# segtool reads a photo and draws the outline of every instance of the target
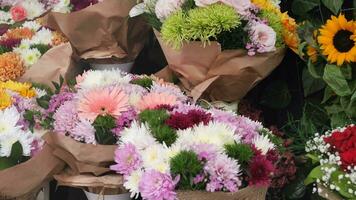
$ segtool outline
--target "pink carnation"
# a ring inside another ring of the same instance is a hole
[[[143,175],[139,183],[139,190],[143,199],[150,200],[176,200],[176,193],[174,192],[176,184],[177,184],[179,180],[179,176],[175,179],[173,180],[170,174],[164,174],[154,170],[149,170],[151,171],[146,171]]]
[[[27,17],[27,13],[25,8],[20,5],[15,5],[17,6],[13,6],[10,11],[12,18],[15,22],[17,22],[25,20]]]
[[[276,47],[275,48],[276,40],[276,32],[269,26],[263,23],[259,22],[254,22],[249,25],[250,44],[249,42],[247,45],[247,49],[249,49],[249,55],[254,55],[255,53],[253,52],[257,51],[259,53],[265,53],[275,51]]]
[[[117,173],[125,175],[128,175],[139,168],[141,166],[142,162],[141,158],[136,148],[133,144],[129,143],[115,150],[115,162],[118,164],[110,166],[110,169],[117,172]]]

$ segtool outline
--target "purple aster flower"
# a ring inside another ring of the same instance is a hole
[[[131,122],[135,120],[137,118],[137,114],[135,110],[133,109],[131,109],[127,111],[122,113],[116,121],[116,129],[115,127],[112,131],[118,138],[120,135],[121,131],[122,131],[126,128],[130,128]]]
[[[206,161],[215,159],[219,152],[215,145],[209,144],[195,144],[191,146],[191,150],[195,152],[198,156],[198,159],[202,161]]]
[[[36,138],[35,138],[31,144],[31,157],[33,157],[39,153],[42,149],[44,142],[42,139]]]
[[[194,184],[198,184],[204,181],[205,177],[205,175],[203,174],[198,174],[193,180],[193,182]]]
[[[79,121],[70,133],[70,136],[72,136],[72,138],[80,142],[83,142],[89,144],[96,144],[95,133],[95,129],[92,125],[90,121],[86,120],[82,120],[80,121]]]
[[[52,97],[49,103],[49,107],[46,112],[47,114],[55,112],[60,106],[64,104],[64,102],[72,100],[74,96],[74,94],[70,92],[65,92],[67,91],[63,92],[62,92],[53,96]]]
[[[211,160],[209,160],[204,168],[205,172],[210,175],[209,176],[209,182],[206,187],[206,190],[210,192],[220,191],[224,189],[225,189],[231,192],[235,192],[237,191],[239,186],[241,186],[241,180],[239,179],[240,171],[240,167],[235,160],[232,159],[223,154],[219,154],[215,159]]]
[[[130,143],[128,143],[116,149],[115,154],[115,162],[118,164],[110,166],[110,169],[117,172],[118,173],[124,175],[128,175],[139,168],[142,164],[142,160],[140,155],[138,151],[134,145]]]
[[[68,133],[72,133],[75,127],[77,122],[79,121],[78,114],[78,113],[75,106],[75,102],[73,101],[66,101],[63,105],[59,107],[53,116],[54,122],[54,129],[57,133],[62,134],[64,135]]]
[[[176,200],[176,194],[174,191],[175,187],[179,180],[179,176],[178,176],[173,180],[171,176],[172,175],[162,173],[154,170],[149,170],[144,173],[139,183],[139,190],[143,199],[150,200]]]

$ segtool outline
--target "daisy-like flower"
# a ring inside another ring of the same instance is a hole
[[[29,67],[37,62],[38,60],[41,56],[41,54],[39,50],[35,48],[31,49],[26,49],[21,51],[20,54],[20,55],[24,62],[25,67]]]
[[[20,119],[20,115],[17,110],[14,106],[1,110],[0,111],[0,137],[3,135],[12,134],[10,133],[18,132],[20,129],[21,128],[17,126],[17,124]]]
[[[51,30],[50,32],[50,30],[46,28],[42,28],[41,30],[37,31],[35,35],[33,36],[31,40],[32,40],[34,44],[43,44],[50,45],[52,42],[53,35]]]
[[[129,175],[124,176],[124,182],[123,186],[131,193],[130,197],[133,198],[137,199],[139,195],[139,183],[143,174],[143,171],[140,169],[134,171]]]
[[[45,9],[43,4],[37,1],[31,0],[24,0],[21,4],[26,10],[28,20],[29,19],[33,19],[41,15],[45,12]]]
[[[356,62],[356,42],[355,21],[347,21],[344,15],[340,14],[338,17],[332,16],[320,30],[320,36],[318,36],[318,41],[321,46],[322,54],[326,56],[328,61],[332,63],[336,63],[339,67],[346,62]]]
[[[267,135],[263,136],[261,135],[259,135],[255,137],[252,142],[257,149],[261,151],[263,155],[266,155],[269,150],[273,150],[275,147],[275,146],[269,139]]]
[[[151,136],[150,131],[147,125],[145,124],[141,124],[135,121],[133,121],[130,128],[128,128],[124,129],[121,133],[121,139],[122,143],[130,143],[135,144],[136,148],[139,150],[143,150],[152,145],[157,144],[157,143],[153,137]]]
[[[153,169],[163,173],[166,173],[170,171],[169,162],[167,162],[167,159],[162,155],[167,155],[165,147],[159,144],[155,144],[157,145],[152,145],[150,146],[146,149],[142,153],[143,166],[147,169]]]
[[[127,95],[118,87],[114,87],[110,88],[106,87],[107,88],[98,88],[87,91],[82,93],[82,97],[79,100],[78,104],[79,118],[87,119],[91,121],[95,120],[97,116],[102,115],[110,115],[114,117],[117,117],[121,115],[121,113],[127,111],[129,108],[129,100]]]
[[[17,131],[7,134],[1,136],[0,139],[0,157],[9,157],[11,154],[12,148],[15,143],[18,142],[20,143],[22,148],[23,154],[25,156],[30,156],[31,154],[31,150],[32,144],[34,139],[31,132],[25,132],[21,130],[17,130]]]
[[[25,27],[30,29],[34,31],[36,31],[40,29],[41,25],[35,21],[25,21],[22,25],[22,27]]]
[[[142,97],[141,101],[138,103],[138,107],[140,110],[153,109],[160,105],[166,105],[173,106],[177,104],[178,103],[177,98],[176,96],[166,93],[150,93]]]

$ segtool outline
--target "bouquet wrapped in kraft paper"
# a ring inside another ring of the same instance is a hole
[[[44,141],[46,135],[44,130],[35,128],[33,123],[29,120],[31,113],[26,109],[30,109],[34,112],[40,112],[41,108],[36,105],[36,100],[42,96],[45,92],[38,88],[34,88],[30,83],[22,83],[11,81],[6,82],[0,82],[0,96],[2,97],[0,109],[0,123],[4,125],[0,131],[0,195],[0,199],[36,199],[37,194],[46,183],[51,180],[53,175],[61,171],[64,167],[64,163],[52,154],[53,150],[50,145]]]
[[[269,0],[265,1],[251,0],[233,1],[229,0],[211,1],[196,0],[175,2],[170,2],[162,0],[156,1],[146,1],[134,7],[130,12],[130,16],[136,16],[142,14],[148,17],[148,21],[154,29],[157,37],[168,62],[168,68],[157,75],[167,74],[168,69],[181,81],[183,87],[197,100],[201,96],[210,100],[235,101],[240,99],[260,81],[268,76],[281,62],[284,56],[286,47],[295,48],[298,42],[295,22],[286,13],[282,13],[276,3]]]
[[[146,40],[149,27],[144,22],[141,17],[131,18],[128,15],[131,8],[136,4],[135,0],[106,0],[78,11],[66,14],[51,11],[46,17],[46,25],[63,33],[69,40],[76,54],[83,59],[88,59],[89,62],[101,64],[115,64],[132,63],[136,58],[142,49]]]

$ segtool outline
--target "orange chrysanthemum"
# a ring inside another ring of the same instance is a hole
[[[30,29],[28,28],[15,28],[10,30],[6,33],[4,35],[5,38],[18,39],[31,39],[35,33]]]
[[[352,21],[347,21],[344,15],[340,14],[338,17],[332,16],[320,30],[319,29],[320,34],[317,39],[321,46],[322,54],[327,56],[327,60],[331,63],[335,63],[339,66],[343,65],[346,62],[356,62],[356,22]]]
[[[177,101],[177,97],[176,96],[165,93],[149,93],[142,98],[138,104],[138,108],[141,110],[149,109],[153,109],[161,105],[167,105],[172,106],[176,105]]]
[[[129,98],[121,89],[117,87],[111,88],[103,88],[105,89],[100,88],[94,89],[88,92],[83,94],[78,103],[78,111],[79,117],[93,121],[100,115],[109,115],[115,117],[120,117],[121,113],[127,111],[129,108]]]
[[[56,46],[69,41],[68,40],[63,34],[62,34],[56,31],[53,32],[52,43],[55,47]]]
[[[21,59],[20,56],[15,53],[12,52],[8,52],[0,55],[0,81],[14,80],[21,76],[25,73],[25,68]]]

